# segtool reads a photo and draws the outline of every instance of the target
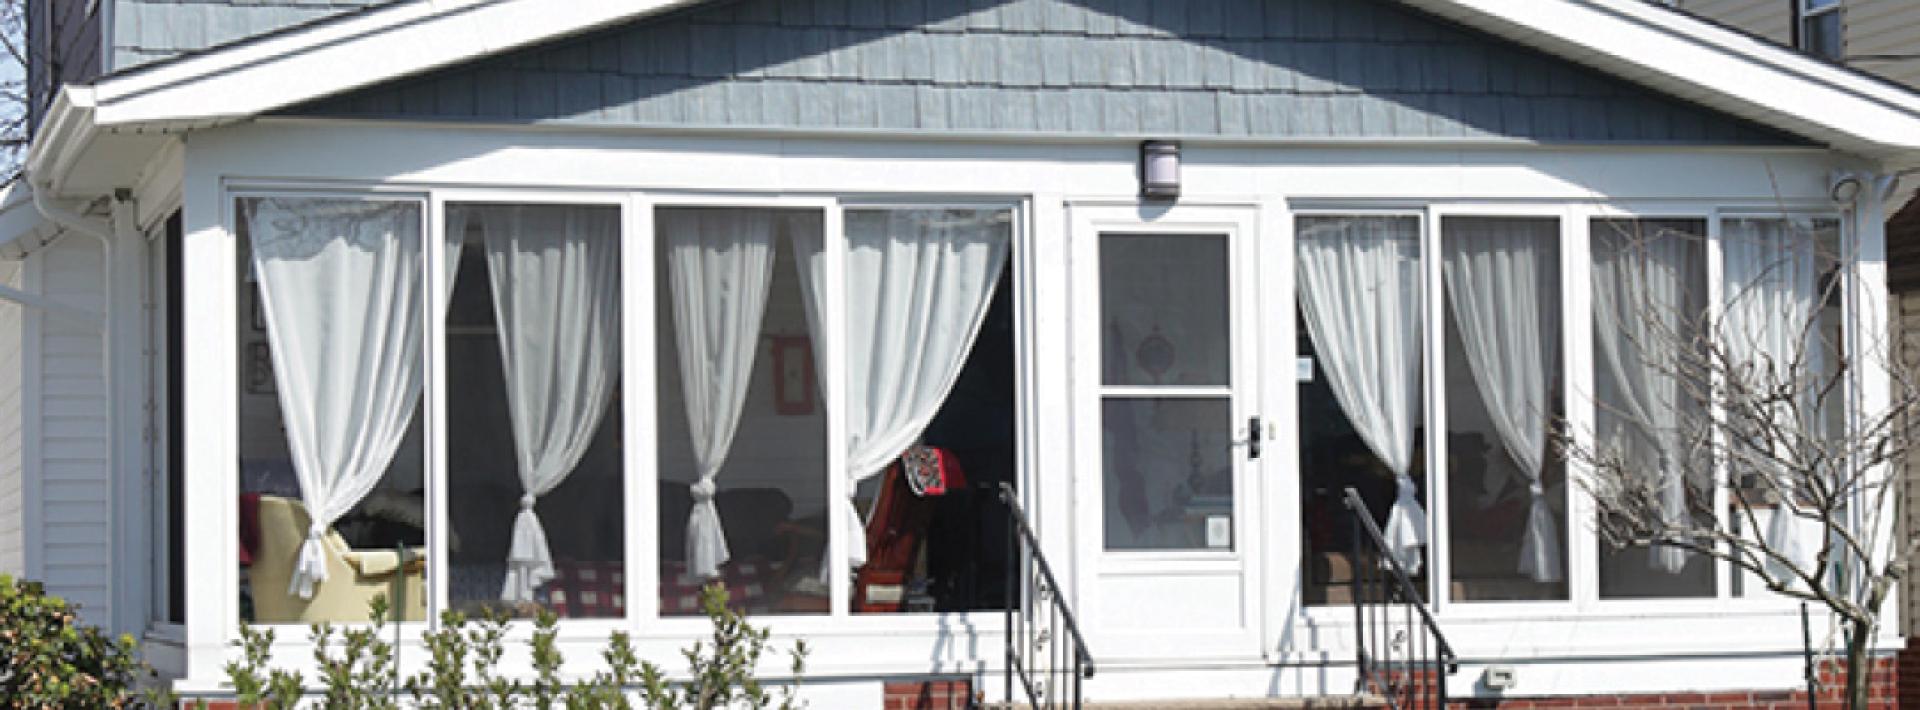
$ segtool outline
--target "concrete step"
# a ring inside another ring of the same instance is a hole
[[[1367,710],[1387,707],[1384,697],[1370,695],[1326,696],[1270,698],[1194,699],[1180,699],[1083,702],[1082,710]],[[980,706],[981,710],[1026,710],[1032,706],[1024,703],[987,703]]]

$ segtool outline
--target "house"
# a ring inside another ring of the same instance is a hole
[[[1576,468],[1549,454],[1549,422],[1611,427],[1594,396],[1636,398],[1596,304],[1626,289],[1608,273],[1618,230],[1691,234],[1658,293],[1716,296],[1782,257],[1789,233],[1831,248],[1834,260],[1759,290],[1781,307],[1748,309],[1756,334],[1796,304],[1827,314],[1850,350],[1886,341],[1885,201],[1899,172],[1920,164],[1920,95],[1740,33],[1635,0],[1197,0],[1179,3],[1114,0],[407,0],[362,6],[105,0],[38,5],[48,53],[27,180],[0,203],[16,312],[19,371],[19,535],[24,571],[83,603],[89,619],[132,634],[181,692],[217,694],[241,624],[353,623],[384,592],[409,630],[450,609],[554,610],[568,658],[590,659],[611,630],[634,631],[642,656],[667,660],[704,631],[688,596],[702,579],[723,579],[739,605],[816,650],[805,688],[816,707],[871,708],[951,679],[1000,701],[1009,618],[1045,623],[1068,608],[1099,671],[1081,689],[1097,701],[1352,694],[1370,617],[1352,579],[1376,570],[1340,494],[1355,489],[1458,657],[1454,697],[1627,696],[1652,705],[1706,692],[1779,694],[1802,686],[1800,608],[1709,558],[1602,546]],[[1885,373],[1859,375],[1853,412],[1885,407]],[[1035,536],[1019,534],[992,492],[1005,484]],[[308,657],[292,628],[281,635],[287,659]],[[1034,587],[1036,558],[1057,584]],[[1816,281],[1844,295],[1816,302]]]

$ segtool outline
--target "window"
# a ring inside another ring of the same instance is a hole
[[[1297,351],[1304,590],[1308,604],[1345,604],[1352,600],[1354,528],[1342,495],[1349,487],[1360,494],[1405,567],[1423,577],[1426,541],[1423,382],[1425,338],[1421,217],[1414,215],[1311,215],[1299,217],[1296,224],[1298,307]]]
[[[1597,219],[1590,221],[1596,432],[1600,444],[1631,461],[1634,469],[1645,472],[1645,484],[1628,490],[1645,491],[1664,519],[1676,524],[1710,524],[1714,492],[1708,464],[1699,459],[1709,441],[1700,415],[1709,403],[1696,395],[1712,386],[1704,341],[1708,303],[1705,219]],[[1602,534],[1599,541],[1599,593],[1602,598],[1707,597],[1715,595],[1714,564],[1704,556],[1675,547],[1627,546]]]
[[[1792,405],[1756,406],[1756,431],[1790,432],[1755,436],[1753,445],[1776,446],[1793,453],[1799,446],[1790,433],[1844,428],[1848,393],[1841,369],[1845,356],[1842,241],[1839,220],[1821,217],[1753,217],[1725,218],[1722,223],[1724,325],[1723,348],[1750,365],[1729,371],[1736,392],[1760,393],[1784,391],[1803,392],[1805,399]],[[1733,494],[1752,514],[1752,521],[1739,514],[1729,516],[1741,534],[1760,536],[1803,569],[1810,569],[1824,530],[1809,507],[1796,506],[1798,481],[1768,468],[1765,455],[1747,457],[1756,464],[1727,471]],[[1766,595],[1764,587],[1744,572],[1734,576],[1734,595]],[[1768,399],[1749,394],[1744,401],[1765,403]]]
[[[657,564],[661,615],[699,614],[698,590],[712,579],[726,583],[735,606],[754,613],[828,613],[835,569],[849,570],[850,614],[993,609],[1004,603],[1007,520],[993,498],[1016,472],[1012,210],[1006,208],[858,206],[839,208],[658,207],[646,260],[623,259],[622,208],[606,204],[449,202],[443,250],[424,240],[424,202],[384,197],[263,196],[238,198],[240,350],[242,616],[255,623],[364,621],[372,596],[385,594],[407,620],[424,619],[431,581],[455,611],[499,610],[522,618],[546,609],[566,618],[626,618],[630,564]],[[650,471],[628,469],[622,322],[629,261],[652,271],[654,386],[656,460]],[[424,316],[442,319],[445,337],[432,361],[445,363],[445,464],[429,476],[423,382],[429,354]],[[627,486],[653,486],[659,523],[645,552],[628,549]],[[829,438],[827,383],[844,371],[846,439]],[[836,518],[857,534],[844,564],[826,557]],[[435,269],[444,275],[444,299],[426,292]],[[425,555],[425,542],[444,540],[444,560]],[[444,520],[427,504],[444,489]],[[844,340],[827,347],[828,320]],[[827,235],[830,215],[845,229]]]
[[[413,200],[336,197],[242,197],[237,204],[237,232],[240,238],[239,363],[241,558],[245,571],[240,607],[243,620],[267,623],[365,620],[372,596],[386,594],[399,620],[425,619],[425,570],[438,562],[420,558],[426,526],[421,400],[424,298],[423,203]]]
[[[455,610],[497,607],[522,617],[544,608],[564,618],[625,616],[625,576],[621,370],[621,210],[603,205],[453,203],[447,207],[448,262],[453,265],[445,344],[447,393],[448,600]]]
[[[1839,60],[1844,57],[1844,30],[1841,0],[1796,0],[1796,38],[1799,48],[1806,53],[1829,59]]]
[[[1551,443],[1550,428],[1562,415],[1564,382],[1561,345],[1560,226],[1556,218],[1447,216],[1442,220],[1441,253],[1446,314],[1445,331],[1446,465],[1451,578],[1448,598],[1456,600],[1566,600],[1565,554],[1567,489],[1564,469]]]
[[[181,293],[182,279],[181,241],[183,234],[181,211],[176,210],[164,221],[151,253],[153,260],[149,280],[151,306],[149,334],[153,347],[148,362],[151,394],[161,406],[148,416],[158,417],[164,433],[151,442],[158,449],[149,453],[158,471],[151,494],[153,503],[153,541],[154,603],[151,609],[154,620],[164,623],[185,623],[184,457],[184,385],[183,368],[184,328]]]
[[[844,281],[838,284],[843,347],[820,347],[836,284],[830,284],[824,214],[819,210],[688,206],[655,211],[659,452],[660,613],[697,614],[699,584],[717,575],[729,588],[732,603],[752,613],[823,613],[829,611],[828,540],[832,517],[840,516],[864,538],[849,542],[852,613],[882,613],[993,608],[1003,600],[1004,524],[990,498],[999,483],[1014,480],[1011,311],[1006,285],[1012,214],[1004,209],[850,207],[844,211]],[[835,364],[846,368],[844,471],[851,500],[833,499],[825,387]],[[816,356],[821,352],[845,352],[841,364]]]

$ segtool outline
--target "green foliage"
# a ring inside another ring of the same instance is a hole
[[[684,652],[693,680],[685,685],[669,684],[657,668],[643,663],[641,693],[648,706],[665,710],[707,710],[736,707],[792,709],[797,707],[795,698],[808,651],[804,641],[798,642],[790,655],[794,680],[777,694],[770,693],[757,678],[756,669],[768,646],[770,631],[752,626],[745,615],[728,607],[728,594],[723,585],[711,583],[701,591],[702,608],[714,626],[709,641],[696,643]]]
[[[132,686],[152,672],[136,657],[134,641],[129,635],[111,639],[96,627],[80,624],[74,607],[58,597],[47,596],[39,583],[14,580],[10,575],[0,574],[0,708],[128,708],[140,705]]]
[[[529,643],[532,680],[507,680],[495,672],[504,656],[509,618],[493,609],[474,620],[457,612],[445,612],[437,629],[422,634],[428,658],[419,673],[400,677],[392,643],[385,640],[388,610],[383,597],[373,601],[369,625],[339,631],[322,623],[311,631],[324,708],[393,710],[404,692],[413,706],[441,710],[511,710],[521,708],[580,710],[655,708],[662,710],[716,710],[720,708],[771,708],[793,710],[802,706],[795,698],[807,651],[803,642],[790,651],[793,681],[774,694],[757,679],[756,670],[769,645],[769,631],[753,626],[744,615],[728,608],[725,588],[717,583],[702,590],[703,608],[714,626],[710,637],[685,651],[691,682],[674,684],[658,665],[639,659],[628,633],[614,632],[600,655],[606,667],[584,681],[569,683],[560,677],[565,660],[558,646],[558,619],[548,610],[538,614]],[[273,632],[242,626],[241,658],[226,668],[239,703],[269,710],[294,708],[302,693],[302,679],[296,674],[270,667]],[[642,704],[636,705],[629,694],[637,692]]]

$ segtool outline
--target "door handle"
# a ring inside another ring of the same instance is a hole
[[[1248,425],[1248,453],[1249,459],[1259,459],[1261,452],[1261,446],[1263,431],[1260,416],[1251,416]]]

